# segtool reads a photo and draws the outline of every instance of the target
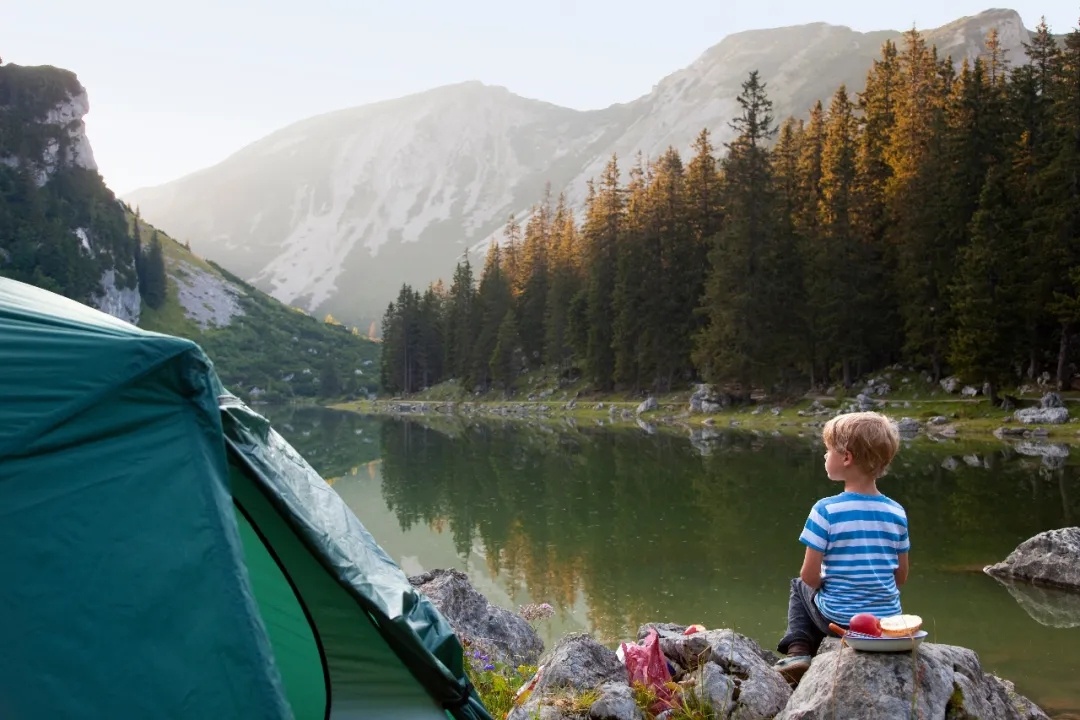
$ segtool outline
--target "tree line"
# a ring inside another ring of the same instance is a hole
[[[911,29],[899,44],[886,41],[859,94],[840,86],[827,104],[816,103],[805,119],[775,120],[765,83],[755,70],[743,84],[732,139],[719,159],[707,128],[697,136],[689,163],[672,147],[656,159],[634,158],[625,177],[614,155],[599,178],[590,181],[580,223],[561,195],[553,201],[549,189],[522,226],[511,216],[500,243],[491,244],[477,282],[467,257],[458,263],[448,289],[440,279],[421,293],[405,284],[383,317],[382,384],[389,392],[411,392],[453,376],[470,387],[510,387],[521,370],[549,365],[566,378],[582,373],[596,389],[667,390],[697,378],[725,385],[737,397],[758,390],[783,394],[839,381],[849,387],[861,373],[901,360],[926,369],[937,379],[948,371],[996,391],[1048,371],[1063,388],[1073,373],[1080,305],[1080,36],[1076,29],[1059,42],[1042,21],[1014,64],[992,30],[979,57],[956,64]]]

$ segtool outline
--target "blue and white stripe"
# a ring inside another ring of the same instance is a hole
[[[867,495],[845,492],[818,501],[811,511],[800,537],[800,542],[824,554],[822,569],[823,584],[816,598],[819,609],[830,620],[846,625],[854,613],[869,612],[879,617],[901,614],[901,608],[894,573],[899,564],[898,556],[910,551],[907,517],[902,505],[883,495]]]

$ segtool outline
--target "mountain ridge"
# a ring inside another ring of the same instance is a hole
[[[134,191],[124,197],[150,220],[281,300],[315,313],[326,311],[362,324],[377,319],[402,282],[420,286],[449,273],[457,256],[485,247],[511,215],[523,219],[549,183],[554,193],[565,192],[571,205],[580,209],[588,179],[596,176],[613,154],[627,160],[637,152],[655,158],[670,145],[684,153],[701,128],[710,128],[716,148],[731,137],[727,122],[735,114],[738,89],[750,69],[758,69],[767,84],[778,118],[805,114],[816,100],[825,100],[842,84],[857,92],[885,40],[901,38],[902,31],[883,30],[864,33],[827,22],[738,32],[721,39],[687,66],[662,77],[647,94],[600,109],[579,110],[517,95],[506,88],[472,80],[297,121],[241,149],[218,164],[166,184]],[[993,9],[923,32],[924,38],[957,61],[978,54],[985,31],[995,26],[1014,60],[1030,34],[1015,10]]]

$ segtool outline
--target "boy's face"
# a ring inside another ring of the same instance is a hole
[[[825,463],[825,470],[830,480],[843,482],[847,473],[847,469],[851,467],[853,458],[850,452],[837,450],[826,445],[826,452],[824,456]]]

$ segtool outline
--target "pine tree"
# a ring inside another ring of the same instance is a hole
[[[489,387],[492,381],[490,371],[492,358],[498,339],[499,330],[508,312],[512,312],[512,291],[510,281],[505,272],[502,255],[503,247],[493,241],[487,255],[481,276],[476,298],[478,320],[476,341],[473,347],[473,358],[471,371],[468,377],[471,384],[477,384],[483,387]]]
[[[613,385],[614,364],[613,333],[615,314],[612,300],[614,292],[618,247],[623,230],[625,201],[624,190],[620,187],[617,157],[613,155],[605,168],[598,187],[590,182],[586,203],[584,227],[582,232],[586,267],[586,296],[587,340],[584,360],[587,375],[597,389],[610,390]]]
[[[549,291],[544,321],[545,355],[547,362],[555,366],[560,375],[568,369],[573,353],[573,344],[570,332],[570,312],[572,299],[581,291],[580,256],[577,230],[572,213],[566,205],[565,196],[560,193],[552,222],[553,247],[549,264]]]
[[[645,285],[647,273],[659,271],[656,267],[651,268],[647,245],[655,241],[655,233],[649,215],[647,191],[648,187],[642,156],[639,152],[629,173],[630,181],[626,191],[626,215],[619,242],[612,303],[614,325],[612,329],[613,379],[617,386],[637,389],[641,386],[643,375],[642,363],[652,349],[644,346],[643,339],[648,304],[659,299],[649,296]]]
[[[472,370],[473,346],[477,332],[478,320],[476,305],[476,291],[470,262],[467,255],[457,264],[446,303],[444,336],[445,340],[444,367],[450,375],[464,380],[468,378]]]
[[[697,337],[695,361],[706,377],[713,380],[732,379],[738,383],[741,396],[748,398],[756,385],[774,380],[793,357],[782,352],[791,330],[786,320],[793,292],[780,271],[780,258],[794,256],[793,248],[783,247],[776,220],[776,198],[767,143],[775,133],[771,102],[756,70],[744,81],[738,101],[742,112],[730,123],[738,135],[728,146],[728,155],[723,162],[725,221],[712,252],[703,306],[709,324]]]
[[[644,288],[649,300],[646,305],[642,344],[647,354],[640,363],[644,375],[658,392],[668,392],[677,380],[689,380],[693,371],[691,357],[694,335],[699,328],[694,312],[700,303],[704,284],[707,255],[705,248],[695,237],[695,228],[689,223],[688,210],[691,202],[701,203],[702,197],[688,197],[686,173],[680,155],[670,146],[657,163],[647,194],[648,222],[646,226],[646,258],[649,263],[645,270]],[[712,151],[706,139],[699,136],[697,150],[699,156]]]
[[[819,244],[807,268],[809,305],[818,309],[814,334],[826,355],[822,359],[830,358],[840,363],[845,384],[850,386],[853,367],[868,356],[863,328],[873,320],[864,316],[865,293],[874,291],[863,285],[863,273],[870,259],[859,240],[854,218],[857,187],[858,128],[853,106],[845,88],[841,86],[833,96],[827,116],[821,166],[820,197],[818,208]],[[843,273],[844,283],[837,282],[837,272]]]
[[[995,401],[997,389],[1015,377],[1011,369],[1018,358],[1015,339],[1021,328],[1021,320],[1017,305],[1021,288],[1017,282],[1016,269],[1023,243],[1019,239],[1020,220],[1018,211],[1019,195],[1013,174],[1003,162],[991,167],[981,196],[979,207],[972,220],[971,242],[960,252],[959,274],[952,288],[953,313],[955,326],[951,341],[950,361],[960,375],[971,382],[988,382],[991,386],[991,402]]]
[[[882,48],[881,59],[875,61],[868,75],[864,91],[859,95],[858,108],[862,119],[856,165],[856,195],[852,210],[854,227],[867,259],[860,268],[857,280],[863,293],[862,308],[865,316],[874,320],[864,328],[864,340],[867,345],[878,349],[877,355],[888,357],[901,347],[896,329],[902,323],[896,310],[897,300],[889,279],[896,275],[896,259],[885,240],[889,221],[886,193],[893,176],[893,169],[887,158],[891,138],[894,134],[901,87],[899,52],[893,41],[886,41]]]
[[[140,293],[144,302],[151,308],[158,309],[164,305],[167,295],[167,275],[165,267],[164,254],[159,234],[155,229],[152,235],[141,264],[141,272],[139,276],[139,283]]]
[[[542,331],[547,307],[550,279],[549,260],[552,238],[552,212],[550,198],[550,185],[547,185],[542,202],[534,206],[525,230],[521,267],[522,278],[520,295],[517,304],[520,326],[526,330],[522,337],[522,346],[527,363],[536,368],[544,361],[544,335]]]
[[[493,383],[501,387],[509,395],[518,370],[521,366],[520,339],[515,315],[512,310],[508,310],[499,326],[494,347],[489,363],[489,371]]]

